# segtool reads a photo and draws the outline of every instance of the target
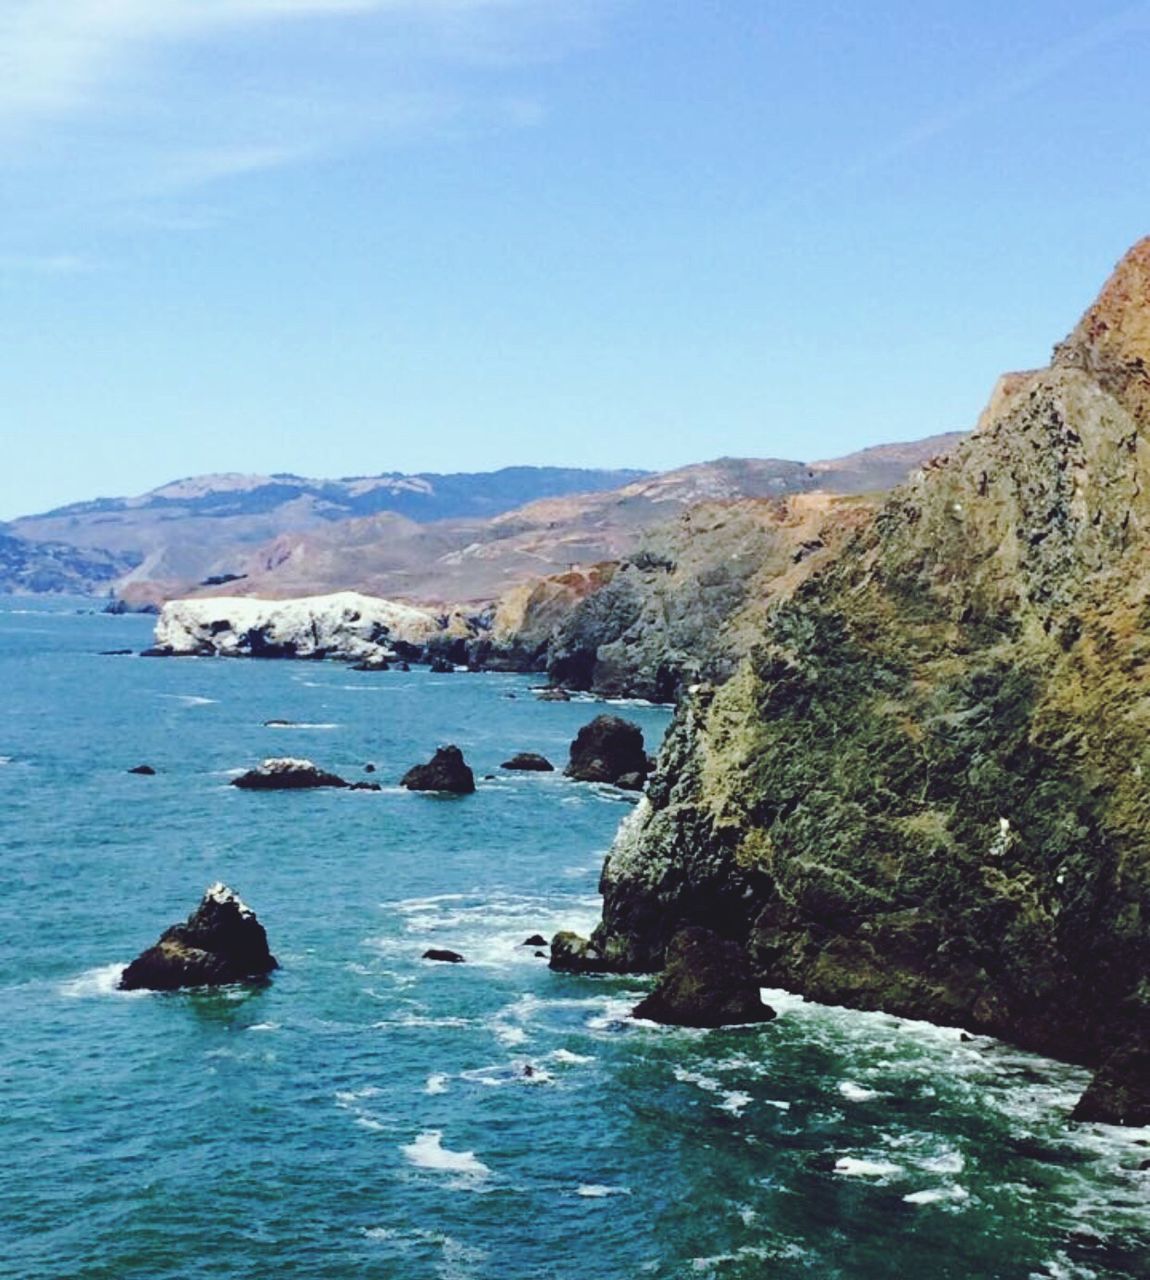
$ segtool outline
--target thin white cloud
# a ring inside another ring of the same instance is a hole
[[[54,254],[0,254],[0,273],[17,273],[51,275],[71,275],[96,270],[96,264],[90,259],[82,255],[66,253]]]

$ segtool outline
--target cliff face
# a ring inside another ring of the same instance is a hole
[[[612,968],[655,968],[678,927],[701,923],[744,944],[763,980],[819,999],[962,1024],[1077,1061],[1099,1062],[1116,1046],[1142,1043],[1150,1028],[1150,448],[1150,240],[1133,249],[1047,370],[1027,376],[1000,398],[977,433],[893,496],[843,550],[771,610],[759,644],[726,686],[699,689],[680,709],[647,798],[622,829],[603,872],[604,916],[593,942]]]

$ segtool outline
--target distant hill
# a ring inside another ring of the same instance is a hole
[[[135,563],[133,558],[97,550],[85,551],[70,545],[53,542],[36,542],[16,536],[0,525],[0,594],[42,593],[87,595],[110,591],[113,582],[130,571]]]
[[[9,525],[9,533],[32,541],[61,543],[84,550],[99,549],[137,564],[136,580],[195,583],[212,576],[242,572],[246,557],[257,547],[287,533],[321,529],[341,521],[386,513],[419,523],[458,520],[483,521],[537,499],[618,487],[644,476],[642,471],[543,467],[510,467],[492,472],[406,475],[399,473],[332,480],[312,479],[281,473],[266,475],[219,474],[181,479],[136,497],[96,498],[17,519]]]

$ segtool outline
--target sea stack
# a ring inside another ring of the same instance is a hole
[[[208,889],[200,903],[184,923],[171,926],[161,936],[157,943],[137,957],[122,973],[118,987],[124,990],[148,989],[160,991],[260,980],[279,966],[269,950],[265,931],[252,910],[227,886],[218,882]]]

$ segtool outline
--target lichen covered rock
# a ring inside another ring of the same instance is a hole
[[[135,959],[122,973],[119,985],[122,990],[147,989],[161,991],[190,987],[227,984],[262,979],[279,965],[269,950],[265,931],[252,910],[232,891],[220,882],[208,889],[199,905],[184,923],[172,926],[163,933],[158,942]]]
[[[820,1000],[957,1024],[1102,1070],[1082,1106],[1118,1117],[1141,1113],[1136,1077],[1141,1053],[1113,1046],[1145,1043],[1150,1024],[1150,659],[1150,430],[1150,239],[1133,250],[1048,370],[1027,375],[997,400],[978,432],[895,494],[849,544],[769,611],[758,646],[721,689],[701,688],[682,702],[644,799],[621,830],[603,871],[604,917],[588,944],[608,969],[658,969],[679,930],[699,924],[744,946],[759,979]]]

